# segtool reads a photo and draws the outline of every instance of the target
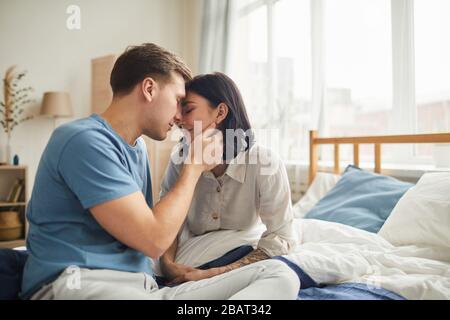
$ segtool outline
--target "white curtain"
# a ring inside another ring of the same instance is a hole
[[[394,134],[404,134],[416,132],[415,126],[416,122],[415,94],[414,90],[415,86],[414,35],[414,3],[410,0],[391,0],[392,24],[392,50],[393,72],[393,120],[389,131]],[[395,146],[397,147],[391,151],[397,161],[406,162],[413,152],[414,145],[408,144]]]
[[[200,39],[199,70],[200,73],[208,73],[216,71],[220,71],[226,73],[229,69],[229,59],[231,50],[232,42],[231,42],[233,30],[237,15],[235,0],[203,0],[202,26],[201,41]]]
[[[312,86],[311,104],[312,114],[312,121],[310,129],[317,129],[320,136],[326,135],[325,114],[325,90],[324,86],[325,82],[325,56],[324,49],[325,51],[324,34],[324,0],[316,0],[310,2],[311,6],[311,40]]]

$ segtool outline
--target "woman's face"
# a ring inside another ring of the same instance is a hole
[[[181,120],[177,123],[179,127],[188,131],[190,135],[191,139],[195,138],[194,137],[207,129],[213,129],[217,128],[218,116],[219,112],[219,108],[212,108],[208,100],[201,96],[193,92],[188,91],[185,98],[182,103]],[[194,122],[195,124],[195,131],[194,128]]]

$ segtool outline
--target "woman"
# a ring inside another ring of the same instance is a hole
[[[295,237],[292,226],[293,218],[289,184],[284,166],[273,152],[255,143],[243,100],[235,83],[227,75],[220,73],[198,75],[186,85],[186,97],[182,104],[181,120],[177,125],[184,130],[186,138],[192,140],[195,135],[211,128],[221,130],[224,135],[224,163],[205,173],[199,179],[184,227],[195,235],[201,235],[207,232],[223,229],[234,230],[246,230],[255,227],[262,222],[266,228],[259,241],[256,249],[236,262],[223,267],[201,270],[174,262],[178,242],[177,238],[160,260],[161,268],[166,278],[175,283],[208,278],[273,256],[287,254],[295,245]],[[182,165],[170,160],[161,188],[161,198],[165,195],[177,179]],[[268,163],[271,169],[266,168]]]

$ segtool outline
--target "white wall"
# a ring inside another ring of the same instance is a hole
[[[96,57],[112,53],[121,53],[127,45],[154,42],[185,57],[186,62],[196,68],[196,50],[198,31],[189,32],[190,28],[198,28],[200,22],[192,20],[190,14],[197,20],[196,11],[200,0],[74,0],[70,1],[62,0],[0,0],[0,72],[2,76],[10,65],[17,64],[20,70],[29,71],[22,84],[29,84],[35,89],[34,96],[36,103],[30,108],[34,114],[38,113],[43,91],[68,91],[71,96],[75,114],[74,119],[90,115],[90,59]],[[53,129],[52,120],[38,117],[22,124],[14,129],[12,140],[13,151],[19,155],[21,163],[29,166],[29,178],[32,185],[40,157]],[[81,30],[67,30],[66,21],[69,16],[66,12],[68,5],[78,5],[81,10]],[[6,137],[2,130],[0,134],[0,147],[6,143]]]

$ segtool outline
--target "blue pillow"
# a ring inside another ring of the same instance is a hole
[[[357,167],[349,165],[339,181],[305,216],[306,219],[316,219],[340,223],[351,226],[371,232],[377,233],[388,217],[398,201],[403,195],[413,184],[400,181],[394,178],[364,171]]]
[[[0,249],[0,300],[10,300],[19,299],[19,294],[21,287],[23,269],[28,255],[27,251],[22,251],[10,249]]]

